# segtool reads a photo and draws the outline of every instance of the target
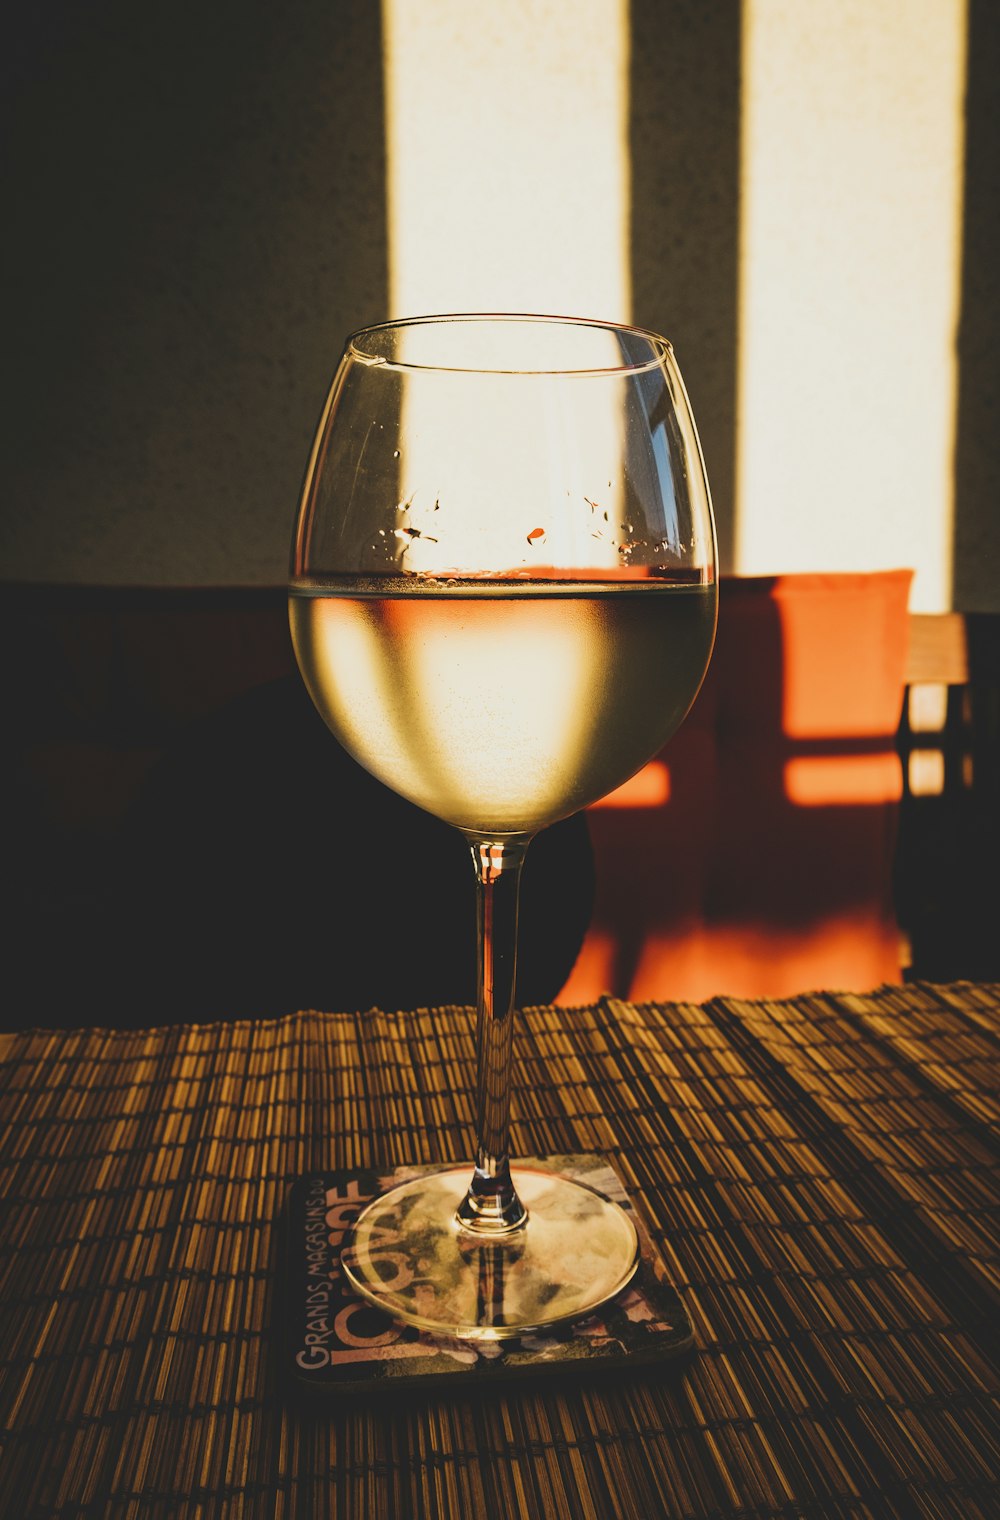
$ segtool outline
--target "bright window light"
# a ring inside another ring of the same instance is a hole
[[[383,0],[391,312],[396,317],[447,311],[529,311],[626,321],[630,315],[628,105],[629,39],[628,0],[513,0],[494,6],[469,5],[468,0]]]
[[[806,4],[791,0],[744,0],[736,568],[741,573],[914,567],[912,602],[914,610],[937,612],[949,606],[957,381],[955,346],[960,294],[966,28],[965,0],[846,0]]]

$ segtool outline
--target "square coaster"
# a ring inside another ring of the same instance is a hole
[[[523,1165],[547,1169],[583,1182],[621,1205],[630,1215],[639,1238],[640,1262],[633,1280],[613,1299],[589,1318],[537,1334],[499,1341],[452,1339],[400,1324],[356,1294],[340,1270],[340,1246],[361,1208],[381,1191],[437,1167],[399,1167],[386,1174],[364,1168],[309,1174],[295,1180],[287,1200],[284,1223],[284,1266],[281,1296],[284,1309],[283,1368],[295,1387],[325,1394],[397,1390],[445,1384],[470,1387],[586,1370],[607,1371],[670,1361],[693,1347],[692,1325],[640,1214],[631,1205],[619,1178],[606,1160],[597,1154],[521,1158]]]

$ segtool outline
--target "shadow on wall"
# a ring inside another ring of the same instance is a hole
[[[968,58],[961,315],[958,339],[959,383],[955,471],[956,481],[953,576],[953,606],[962,611],[999,611],[1000,559],[1000,436],[996,421],[1000,408],[1000,294],[996,274],[1000,245],[1000,200],[996,188],[1000,148],[1000,100],[996,83],[1000,70],[1000,9],[994,0],[968,0]]]
[[[4,575],[22,581],[134,586],[278,584],[285,575],[292,518],[316,420],[347,330],[386,312],[388,281],[380,5],[343,0],[307,0],[288,8],[246,0],[160,7],[109,0],[7,7],[4,30],[2,107],[9,149],[5,187],[7,281],[17,298],[9,304],[4,331],[6,368],[18,380],[6,400],[5,488],[20,510],[4,513],[0,535]]]
[[[702,5],[663,5],[662,0],[631,0],[631,35],[629,147],[632,173],[630,242],[634,321],[666,335],[672,342],[691,397],[710,474],[723,571],[733,569],[739,246],[741,7],[738,0]]]

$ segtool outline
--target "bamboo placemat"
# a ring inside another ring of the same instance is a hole
[[[1,1514],[64,1517],[512,1517],[803,1516],[994,1517],[1000,1482],[1000,1189],[997,1176],[1000,986],[894,986],[868,996],[818,995],[782,1002],[532,1009],[519,1020],[514,1152],[604,1151],[644,1213],[694,1321],[698,1350],[681,1366],[619,1380],[374,1403],[308,1408],[289,1402],[275,1373],[277,1220],[291,1179],[320,1168],[467,1159],[474,1073],[472,1014],[457,1008],[412,1015],[306,1013],[279,1021],[127,1031],[32,1032],[5,1038],[0,1076]]]

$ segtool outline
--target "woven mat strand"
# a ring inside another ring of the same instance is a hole
[[[645,1214],[694,1320],[698,1351],[680,1370],[463,1400],[442,1393],[405,1404],[298,1409],[281,1396],[274,1365],[276,1223],[292,1177],[324,1166],[468,1159],[474,1077],[473,1016],[462,1008],[411,1015],[306,1013],[279,1021],[133,1032],[39,1031],[8,1038],[0,1076],[0,1512],[69,1517],[381,1516],[651,1517],[655,1516],[995,1516],[1000,1470],[1000,1185],[1000,988],[957,984],[752,1004],[720,999],[703,1006],[603,1004],[587,1009],[530,1009],[518,1023],[514,1153],[606,1151]]]

